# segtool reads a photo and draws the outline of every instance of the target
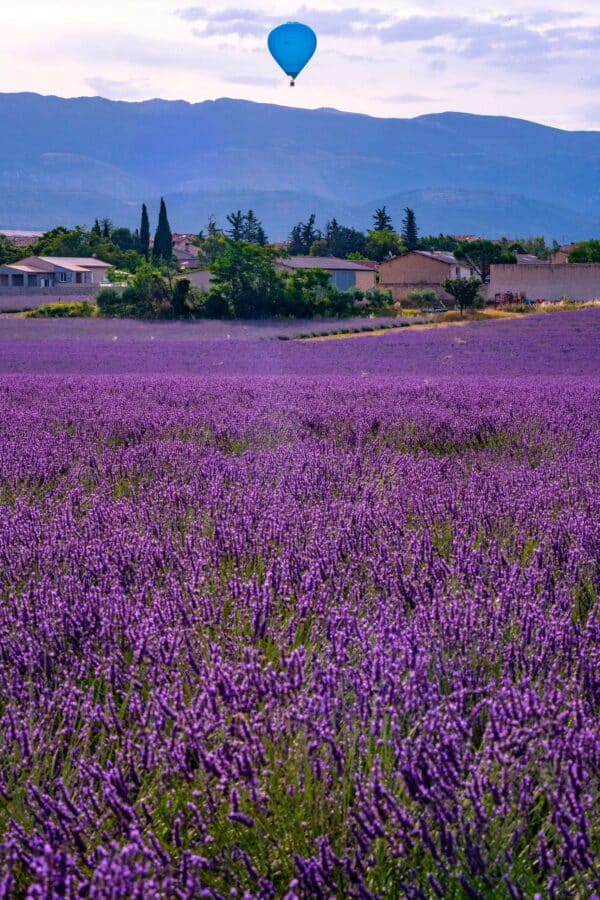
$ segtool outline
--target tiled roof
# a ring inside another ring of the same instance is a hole
[[[321,269],[329,271],[351,270],[352,271],[373,271],[373,267],[370,263],[333,257],[292,256],[288,258],[280,258],[276,260],[277,264],[285,268],[294,269]]]
[[[451,251],[419,251],[412,251],[418,254],[449,265],[457,265],[459,262]]]
[[[39,258],[56,266],[69,269],[80,270],[84,270],[95,267],[100,267],[105,268],[110,267],[112,265],[94,257],[87,258],[83,257],[54,257],[44,256]]]

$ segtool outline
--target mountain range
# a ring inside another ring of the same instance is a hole
[[[115,102],[100,98],[63,98],[24,93],[0,95],[0,228],[48,228],[57,224],[88,224],[106,215],[119,225],[138,226],[141,202],[147,203],[155,221],[160,195],[165,197],[173,231],[199,231],[213,213],[222,225],[229,211],[253,208],[272,240],[284,240],[293,224],[314,212],[321,227],[330,218],[364,229],[370,226],[374,208],[386,205],[399,228],[404,207],[414,208],[421,233],[473,233],[492,237],[542,234],[561,242],[597,236],[600,232],[600,132],[565,131],[518,119],[448,112],[409,119],[384,119],[326,109],[308,110],[226,99],[193,104],[182,101]]]

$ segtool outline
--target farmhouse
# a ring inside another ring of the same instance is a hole
[[[364,290],[374,289],[376,285],[376,264],[368,261],[358,261],[327,257],[294,256],[289,258],[280,258],[276,260],[275,264],[280,270],[289,271],[304,269],[319,269],[329,272],[333,284],[337,289],[342,291],[357,288]]]
[[[453,253],[445,251],[425,251],[415,250],[381,263],[379,268],[381,288],[391,290],[394,301],[404,301],[411,290],[434,289],[439,299],[451,299],[442,286],[445,279],[465,279],[475,275],[474,271],[457,260]]]
[[[487,294],[490,299],[503,294],[520,294],[529,300],[540,300],[557,301],[567,296],[572,301],[584,302],[600,298],[600,263],[584,264],[552,264],[541,262],[537,264],[492,265]]]
[[[549,261],[553,264],[566,264],[568,261],[568,257],[571,252],[579,246],[579,243],[571,243],[562,246],[555,251],[550,257]]]
[[[11,264],[0,266],[0,288],[40,288],[45,289],[65,286],[88,285],[99,285],[107,282],[106,274],[112,265],[96,258],[32,256]]]
[[[35,242],[43,236],[43,232],[39,231],[12,230],[0,229],[0,235],[5,237],[16,247],[27,247]]]
[[[199,248],[194,242],[194,236],[189,234],[175,233],[172,235],[173,243],[173,254],[179,263],[181,268],[189,268],[193,267],[197,264],[199,253]]]

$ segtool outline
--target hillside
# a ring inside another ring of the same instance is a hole
[[[155,214],[159,195],[167,199],[172,226],[178,230],[199,230],[212,212],[221,220],[234,208],[255,208],[272,239],[284,238],[293,222],[314,211],[321,223],[333,215],[345,223],[367,228],[374,208],[386,203],[399,224],[403,206],[414,206],[422,231],[480,232],[492,236],[541,233],[559,240],[584,238],[600,232],[600,132],[568,132],[516,119],[448,113],[405,119],[380,119],[329,110],[304,110],[226,99],[195,104],[157,100],[138,103],[113,102],[99,98],[62,99],[31,94],[0,94],[0,118],[6,124],[0,146],[0,227],[46,228],[56,224],[91,223],[95,217],[107,215],[119,223],[136,226],[143,199]]]

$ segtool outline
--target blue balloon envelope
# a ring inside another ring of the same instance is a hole
[[[276,27],[270,34],[268,40],[268,47],[273,57],[286,74],[292,79],[292,86],[295,79],[304,68],[314,54],[317,46],[317,36],[311,28],[301,23],[291,22]]]

